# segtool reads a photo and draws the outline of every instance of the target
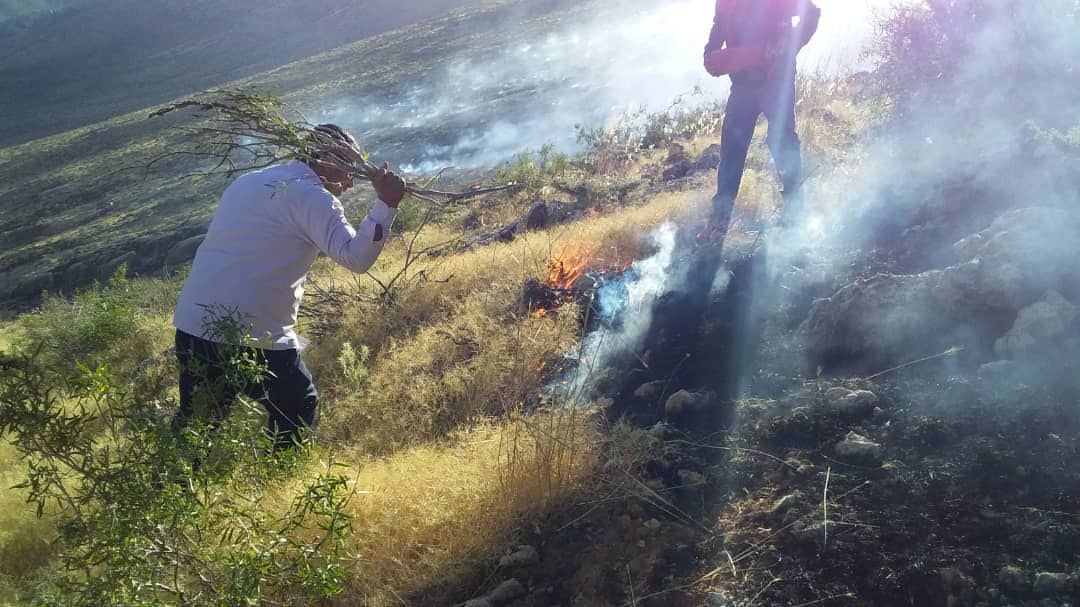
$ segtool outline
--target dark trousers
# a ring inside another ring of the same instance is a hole
[[[290,447],[302,440],[302,431],[313,427],[316,420],[317,392],[310,373],[297,350],[269,350],[224,346],[177,330],[176,335],[176,352],[180,367],[179,379],[180,407],[174,419],[174,429],[182,428],[195,416],[205,415],[212,424],[216,424],[227,416],[236,397],[242,394],[261,403],[269,413],[268,429],[273,437],[275,451]],[[230,360],[236,359],[237,354],[246,355],[266,365],[268,372],[261,378],[240,378],[229,366]]]
[[[713,223],[722,233],[726,233],[743,174],[747,156],[758,116],[764,114],[768,122],[767,142],[783,189],[784,206],[782,217],[787,219],[801,210],[802,161],[800,141],[795,130],[795,85],[793,80],[788,84],[780,86],[760,84],[734,84],[728,99],[721,134],[721,158],[719,163],[717,192],[713,199]]]

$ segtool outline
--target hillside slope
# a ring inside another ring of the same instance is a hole
[[[25,306],[46,290],[68,290],[106,276],[122,261],[134,272],[146,274],[181,265],[193,252],[173,249],[179,243],[202,232],[224,182],[218,178],[184,178],[200,166],[189,159],[173,158],[147,171],[144,166],[157,156],[180,147],[175,120],[147,120],[149,108],[26,144],[0,149],[0,294],[0,306]],[[421,79],[438,82],[454,63],[468,57],[497,55],[526,37],[540,38],[557,27],[590,14],[591,4],[560,9],[561,3],[535,4],[519,0],[487,3],[444,18],[348,45],[330,52],[237,82],[237,86],[257,86],[282,94],[287,101],[299,107],[317,107],[328,98],[404,99],[414,92],[413,83]],[[430,142],[454,138],[456,126],[447,120],[442,135],[437,124],[420,129],[377,121],[372,132],[360,131],[365,146],[396,163],[419,157]],[[485,120],[500,112],[512,112],[532,98],[530,89],[508,96],[497,87],[492,92],[500,96],[503,108],[481,105],[469,116],[472,121]],[[373,138],[373,132],[383,132],[383,139]]]
[[[272,2],[246,0],[223,3],[200,0],[179,3],[157,0],[124,0],[81,3],[52,14],[0,27],[0,111],[0,145],[12,145],[89,124],[294,61],[345,44],[436,17],[467,4],[470,0],[432,0],[404,3],[387,0],[355,0],[348,2],[277,0]],[[43,9],[61,5],[33,3]]]

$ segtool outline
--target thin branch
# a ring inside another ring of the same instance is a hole
[[[149,117],[158,118],[183,111],[192,111],[195,117],[203,119],[192,126],[175,127],[195,141],[192,149],[166,152],[152,159],[146,166],[151,167],[164,159],[178,155],[201,157],[217,162],[211,173],[224,169],[227,175],[252,168],[249,164],[239,166],[233,162],[234,155],[242,151],[264,166],[287,160],[300,160],[337,169],[356,179],[371,181],[380,169],[366,154],[344,148],[341,143],[318,129],[298,112],[287,106],[276,96],[237,89],[225,89],[202,93],[155,110]],[[436,204],[450,204],[490,194],[520,189],[521,184],[509,183],[500,185],[478,186],[459,192],[438,190],[407,183],[406,191],[417,199]]]

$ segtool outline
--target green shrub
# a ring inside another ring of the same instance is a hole
[[[344,548],[352,523],[345,509],[352,493],[345,478],[333,464],[289,498],[284,488],[307,453],[288,452],[279,456],[268,456],[273,440],[262,431],[262,409],[241,399],[233,415],[222,421],[197,418],[182,428],[169,422],[172,403],[138,398],[144,392],[130,382],[121,382],[104,366],[69,365],[37,351],[0,358],[0,436],[11,442],[26,467],[26,481],[21,485],[40,516],[47,513],[57,522],[56,559],[57,576],[43,581],[45,589],[37,604],[74,606],[283,604],[304,605],[341,592],[344,586]],[[266,369],[237,353],[225,365],[237,375],[230,380],[257,380]],[[101,322],[99,337],[111,338],[112,325]]]
[[[528,189],[535,190],[547,185],[551,185],[567,178],[574,168],[569,156],[555,151],[554,146],[548,144],[535,151],[528,151],[517,154],[506,164],[498,168],[495,172],[493,180],[500,183],[507,182],[515,182],[521,184]]]
[[[68,299],[59,295],[46,294],[39,309],[18,318],[16,336],[13,344],[16,350],[38,352],[40,360],[51,366],[62,366],[74,372],[79,361],[91,367],[106,365],[116,370],[128,371],[159,353],[161,332],[155,322],[170,310],[178,293],[179,281],[155,280],[133,280],[128,278],[125,266],[120,266],[104,285],[97,283]]]

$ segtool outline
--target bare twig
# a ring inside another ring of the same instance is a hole
[[[827,469],[824,487],[822,503],[823,513],[823,522],[824,536],[823,547],[827,547],[828,533],[828,491],[831,474],[831,467],[828,467]]]
[[[903,369],[914,365],[933,360],[947,357],[955,355],[964,350],[963,346],[954,346],[941,353],[921,358],[901,364],[866,377],[863,379],[871,380],[889,373]]]

